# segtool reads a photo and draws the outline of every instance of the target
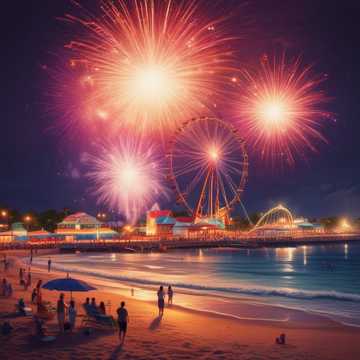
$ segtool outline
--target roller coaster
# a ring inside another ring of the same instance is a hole
[[[263,231],[291,231],[295,228],[293,216],[289,209],[281,205],[279,205],[269,210],[263,215],[261,217],[253,228],[248,233],[257,233]]]

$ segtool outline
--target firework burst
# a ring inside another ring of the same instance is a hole
[[[232,38],[225,35],[224,18],[209,20],[200,9],[199,3],[195,1],[134,0],[130,2],[122,0],[115,1],[101,1],[101,14],[95,15],[80,7],[81,12],[80,16],[66,15],[65,20],[80,27],[83,31],[65,47],[71,50],[72,64],[76,67],[78,62],[86,62],[94,86],[94,96],[88,101],[101,103],[109,116],[121,125],[148,132],[154,130],[163,132],[174,129],[180,122],[208,108],[212,108],[215,98],[219,98],[224,91],[222,85],[230,79],[229,75],[232,70],[233,57],[228,47]]]
[[[159,198],[166,195],[166,190],[162,184],[162,171],[159,159],[156,154],[154,147],[150,146],[143,141],[137,140],[124,140],[115,145],[102,148],[100,154],[96,156],[90,156],[88,160],[91,168],[88,174],[94,185],[94,189],[95,193],[98,197],[98,202],[107,205],[110,209],[118,211],[124,215],[129,223],[135,223],[142,213],[147,209]]]
[[[323,91],[319,90],[319,85],[325,80],[324,76],[314,76],[311,66],[302,67],[300,58],[289,60],[283,55],[279,58],[275,58],[270,62],[266,55],[262,60],[260,70],[254,75],[246,73],[246,85],[242,91],[237,109],[238,122],[248,142],[260,150],[261,156],[275,160],[281,158],[290,163],[294,162],[297,156],[303,157],[306,149],[316,151],[316,143],[320,141],[326,141],[321,132],[322,119],[329,119],[332,115],[321,108],[328,100]]]

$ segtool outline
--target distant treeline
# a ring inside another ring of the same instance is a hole
[[[0,223],[6,223],[11,224],[15,222],[20,222],[25,223],[28,230],[36,230],[43,229],[52,232],[56,229],[57,224],[63,220],[67,216],[76,212],[76,211],[69,208],[65,208],[61,210],[49,209],[41,212],[31,211],[23,212],[4,206],[0,204]],[[231,223],[230,228],[234,230],[247,230],[254,226],[263,214],[259,212],[256,212],[249,215],[249,219],[245,216],[235,215],[231,218]],[[316,218],[308,218],[309,222],[323,225],[328,230],[332,230],[338,226],[344,218],[337,216],[330,216],[332,217]],[[190,215],[185,211],[173,211],[173,216],[177,217],[188,216]],[[360,218],[356,219],[353,219],[350,223],[353,227],[360,228]],[[139,225],[144,226],[146,222],[145,216],[139,221]],[[108,217],[106,220],[110,220]]]

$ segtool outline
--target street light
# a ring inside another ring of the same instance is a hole
[[[27,224],[28,230],[30,230],[30,222],[32,221],[32,217],[30,215],[26,215],[24,218],[25,223]]]

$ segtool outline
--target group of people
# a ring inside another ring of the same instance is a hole
[[[163,287],[164,286],[160,286],[158,292],[157,291],[158,302],[159,316],[163,316],[165,304],[165,301],[166,293]],[[172,305],[173,301],[173,297],[174,293],[172,288],[169,284],[167,292],[168,300],[168,305]]]
[[[76,322],[77,312],[75,304],[75,302],[72,298],[68,306],[64,300],[64,295],[65,294],[61,293],[57,302],[57,309],[56,307],[58,323],[60,332],[62,333],[66,330],[73,331],[75,327]]]
[[[3,278],[1,285],[1,296],[10,297],[12,296],[13,292],[12,284],[5,278]]]
[[[86,300],[84,304],[85,309],[90,311],[94,313],[97,313],[102,315],[106,315],[106,309],[105,304],[102,300],[98,306],[96,302],[96,299],[93,297],[90,302],[90,298],[86,298]]]

